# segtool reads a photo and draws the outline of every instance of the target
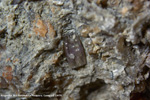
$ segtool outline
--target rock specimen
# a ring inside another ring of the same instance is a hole
[[[150,78],[149,76],[150,70],[150,1],[148,0],[0,0],[0,100],[76,100],[150,100]],[[9,95],[15,95],[13,96],[7,96]]]

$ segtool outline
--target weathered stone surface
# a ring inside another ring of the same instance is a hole
[[[150,0],[0,0],[0,80],[0,95],[55,95],[59,94],[59,97],[55,96],[48,98],[40,97],[34,98],[36,97],[0,97],[1,100],[19,100],[23,99],[36,100],[149,100],[150,82],[149,71],[150,73],[150,47],[149,49],[150,41]],[[81,49],[77,52],[75,52],[76,49]],[[65,46],[65,42],[70,45]],[[78,36],[77,40],[74,36]],[[76,47],[74,49],[70,47]],[[65,49],[69,47],[69,50]]]

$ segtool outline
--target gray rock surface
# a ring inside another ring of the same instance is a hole
[[[150,62],[150,51],[149,47],[150,43],[150,0],[0,0],[0,93],[1,95],[0,100],[149,100],[150,82],[149,74]],[[31,95],[55,95],[51,98],[30,96]],[[23,97],[1,96],[3,95],[28,95],[29,97],[21,96]]]

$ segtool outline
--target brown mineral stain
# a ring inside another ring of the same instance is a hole
[[[7,66],[3,69],[8,72],[12,72],[12,67],[11,66]]]
[[[10,58],[8,58],[4,61],[9,62],[10,60]]]
[[[27,79],[27,81],[31,80],[33,76],[33,74],[30,74]]]
[[[106,8],[107,6],[107,1],[109,0],[97,0],[96,3],[98,5],[100,5],[101,3],[102,8]]]
[[[12,74],[12,72],[7,72],[5,73],[4,71],[2,76],[9,81],[11,81],[13,77]]]
[[[47,78],[49,78],[51,77],[51,73],[49,72],[50,73],[46,73],[44,76],[45,80]]]
[[[98,6],[101,2],[101,0],[97,0],[96,3]]]
[[[56,34],[55,30],[54,29],[54,28],[50,22],[42,20],[37,17],[35,17],[39,20],[36,21],[35,19],[33,22],[34,25],[33,30],[36,34],[36,35],[40,35],[41,37],[45,37],[47,33],[49,34],[50,38],[54,38]],[[32,35],[27,36],[30,38],[31,36]]]
[[[121,11],[121,13],[123,16],[129,11],[128,7],[123,7]]]
[[[132,10],[135,12],[140,11],[138,10],[142,9],[144,1],[145,0],[128,0],[128,2],[132,4]]]
[[[84,26],[83,26],[80,32],[82,37],[84,37],[91,36],[89,37],[94,36],[101,32],[101,30],[98,26],[92,27],[86,25]]]
[[[111,56],[108,55],[102,55],[102,59],[101,57],[102,61],[106,61],[108,57],[109,58]]]
[[[134,0],[133,3],[133,10],[136,11],[140,10],[142,8],[143,4],[143,0]]]
[[[34,26],[33,30],[36,34],[42,36],[40,37],[45,37],[46,33],[48,32],[47,27],[44,23],[44,21],[43,21],[39,19],[38,19],[35,26]]]
[[[12,67],[11,66],[7,66],[4,68],[4,72],[2,74],[3,77],[9,81],[12,81],[13,77],[12,72]]]
[[[28,38],[31,38],[31,34],[30,35],[29,33]]]
[[[51,38],[54,38],[56,34],[56,33],[53,26],[49,23],[48,24],[48,32]]]
[[[13,60],[13,63],[18,62],[20,60],[16,58],[16,59]]]

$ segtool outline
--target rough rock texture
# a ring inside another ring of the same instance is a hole
[[[0,94],[7,95],[11,94],[22,95],[28,95],[32,94],[37,95],[54,95],[59,94],[63,96],[49,98],[39,97],[0,97],[0,100],[75,100],[150,100],[150,79],[149,75],[150,61],[150,47],[149,49],[150,41],[150,0],[0,0]]]

